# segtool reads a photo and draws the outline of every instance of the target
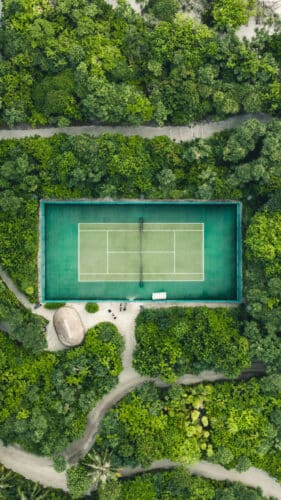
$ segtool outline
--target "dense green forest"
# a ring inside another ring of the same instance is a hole
[[[37,299],[38,198],[55,198],[64,199],[84,197],[138,198],[142,193],[146,198],[197,199],[237,199],[243,201],[244,251],[244,288],[247,304],[239,308],[237,318],[239,331],[248,341],[248,348],[244,338],[243,349],[239,351],[238,345],[233,357],[226,360],[224,366],[217,364],[218,368],[236,374],[241,367],[246,366],[247,359],[257,359],[265,362],[268,373],[279,371],[281,356],[280,333],[281,299],[280,253],[281,243],[280,221],[281,205],[281,175],[280,162],[281,140],[281,121],[274,119],[266,125],[256,120],[249,120],[236,129],[217,134],[206,140],[198,139],[191,142],[174,143],[166,137],[159,137],[149,140],[135,136],[105,135],[96,138],[85,135],[77,136],[56,135],[48,139],[36,137],[20,140],[3,140],[0,144],[0,154],[2,159],[0,185],[0,227],[1,263],[20,287],[33,301]],[[154,373],[155,367],[140,368],[141,372]],[[172,366],[164,368],[176,375],[181,372]],[[223,347],[221,353],[217,353],[223,360]]]
[[[262,468],[281,481],[280,450],[280,385],[281,381],[280,376],[266,377],[258,381],[253,379],[247,382],[227,382],[192,386],[187,387],[176,385],[166,389],[158,389],[151,383],[145,384],[128,395],[107,413],[103,420],[95,445],[95,453],[111,462],[111,472],[123,466],[136,466],[140,464],[146,467],[152,462],[164,457],[178,463],[187,464],[194,463],[201,459],[221,464],[227,468],[235,467],[240,471],[246,470],[252,465]],[[68,483],[71,491],[81,494],[94,481],[89,472],[92,462],[96,460],[92,451],[76,466],[68,470]]]
[[[35,453],[54,457],[67,447],[69,443],[83,435],[86,425],[87,415],[101,397],[108,392],[118,382],[118,375],[122,370],[121,353],[124,347],[124,341],[113,324],[109,323],[101,323],[88,331],[84,343],[74,349],[55,352],[45,352],[36,355],[27,351],[5,334],[0,332],[1,355],[0,360],[0,438],[4,444],[17,443],[25,449]]]
[[[11,127],[18,123],[29,123],[33,125],[56,124],[63,126],[73,122],[125,123],[136,124],[147,122],[181,124],[209,117],[223,117],[241,112],[258,112],[279,113],[281,106],[279,30],[271,37],[264,30],[251,42],[241,42],[235,35],[235,28],[247,21],[256,4],[255,0],[215,0],[206,3],[206,8],[202,15],[203,23],[196,22],[183,13],[176,14],[179,8],[179,0],[151,0],[144,10],[144,16],[139,16],[123,1],[116,10],[102,0],[58,0],[54,2],[39,0],[28,2],[24,0],[4,0],[4,14],[0,30],[0,97],[2,102],[0,120],[3,125]]]
[[[210,309],[206,307],[184,308],[177,307],[168,309],[145,310],[137,317],[135,332],[137,344],[134,354],[134,368],[143,375],[148,375],[154,377],[161,377],[169,381],[174,380],[180,376],[189,373],[199,373],[205,370],[211,369],[231,377],[238,376],[242,370],[250,365],[248,340],[244,336],[240,335],[237,311],[222,308],[216,309]]]

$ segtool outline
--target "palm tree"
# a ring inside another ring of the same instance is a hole
[[[93,482],[93,485],[96,489],[100,483],[103,484],[110,480],[116,480],[121,475],[118,471],[118,469],[112,467],[109,460],[107,458],[107,449],[104,454],[100,455],[94,451],[89,453],[84,463],[89,470],[88,474],[91,478]]]

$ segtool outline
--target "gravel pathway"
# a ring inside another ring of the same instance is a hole
[[[254,118],[258,119],[265,123],[270,120],[271,116],[263,113],[258,113],[254,114],[247,114],[234,116],[222,121],[194,123],[189,126],[165,126],[161,127],[153,126],[140,126],[136,127],[130,126],[111,126],[93,125],[73,126],[60,128],[52,127],[35,129],[30,127],[9,130],[5,129],[0,129],[0,139],[8,139],[15,138],[17,139],[34,136],[49,137],[59,133],[70,135],[88,134],[94,136],[98,136],[104,133],[118,134],[122,134],[126,136],[137,135],[146,138],[151,138],[164,135],[177,142],[184,141],[188,141],[197,138],[207,138],[216,132],[220,132],[226,129],[234,128],[240,125],[249,119]]]

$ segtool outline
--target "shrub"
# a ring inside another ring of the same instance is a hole
[[[50,303],[45,303],[44,306],[45,308],[50,310],[57,309],[64,306],[66,304],[63,302],[48,302]]]
[[[67,464],[64,456],[62,455],[55,455],[53,458],[53,463],[54,469],[58,472],[63,472],[66,468]]]
[[[89,313],[94,313],[98,311],[99,309],[99,307],[97,303],[87,303],[85,306],[85,310]]]

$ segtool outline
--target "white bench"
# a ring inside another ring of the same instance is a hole
[[[165,292],[153,292],[152,295],[152,300],[166,300],[167,298],[167,293]]]

